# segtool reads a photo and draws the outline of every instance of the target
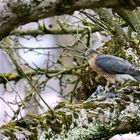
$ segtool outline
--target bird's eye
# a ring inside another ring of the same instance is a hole
[[[88,49],[84,54],[84,55],[86,58],[89,57],[87,58],[91,57],[94,52],[94,50],[92,49]]]

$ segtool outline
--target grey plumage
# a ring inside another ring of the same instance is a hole
[[[123,73],[128,74],[129,70],[132,66],[131,64],[124,60],[120,58],[114,56],[108,55],[101,55],[97,57],[96,60],[95,64],[99,67],[103,69],[105,71],[109,73],[110,73],[125,74]]]
[[[140,71],[133,68],[130,68],[129,73],[130,75],[140,83]]]
[[[88,53],[88,57],[92,57],[92,54],[96,54],[97,55],[96,59],[95,64],[104,71],[111,74],[118,74],[123,75],[121,74],[126,74],[130,75],[140,83],[140,71],[134,68],[133,68],[132,64],[131,64],[127,61],[124,60],[124,59],[110,55],[103,55],[100,53],[94,50],[90,50]]]

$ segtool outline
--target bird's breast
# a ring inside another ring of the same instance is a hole
[[[102,69],[97,66],[95,62],[96,62],[96,56],[98,55],[94,54],[88,61],[89,64],[94,71],[101,76],[102,76],[106,79],[111,83],[115,83],[116,79],[116,75],[114,74],[108,73],[106,72]]]
[[[96,60],[97,54],[93,54],[92,57],[89,58],[88,61],[89,64],[94,71],[98,73],[99,72],[103,70],[96,65]]]

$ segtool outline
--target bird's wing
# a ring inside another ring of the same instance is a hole
[[[114,56],[106,55],[103,55],[96,57],[96,61],[95,64],[100,68],[105,71],[109,73],[122,74],[129,74],[130,70],[132,67],[132,65],[126,61],[120,58]]]

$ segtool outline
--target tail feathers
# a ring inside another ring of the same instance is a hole
[[[135,68],[130,68],[128,73],[137,81],[140,83],[140,70],[134,69]]]
[[[140,76],[140,70],[134,69],[135,68],[130,68],[128,72],[128,74],[130,74],[132,76]]]
[[[138,76],[130,75],[135,79],[140,83],[140,76]]]

